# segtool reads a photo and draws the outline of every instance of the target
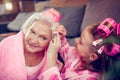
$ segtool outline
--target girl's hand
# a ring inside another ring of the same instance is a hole
[[[60,25],[56,30],[56,32],[58,32],[60,36],[61,39],[66,36],[67,32],[64,26],[62,25]]]

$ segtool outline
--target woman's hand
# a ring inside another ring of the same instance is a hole
[[[57,58],[58,52],[61,47],[61,40],[59,34],[56,34],[53,39],[52,41],[51,39],[51,41],[48,48],[47,53],[47,69],[53,67],[53,66],[57,66]]]
[[[61,41],[60,36],[57,32],[55,35],[54,33],[54,36],[52,40],[50,42],[47,53],[50,54],[48,53],[53,54],[53,53],[56,54],[58,52],[61,47]]]

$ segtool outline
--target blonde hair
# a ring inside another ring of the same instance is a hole
[[[24,23],[21,28],[22,32],[23,30],[24,35],[28,29],[35,21],[42,20],[47,22],[51,24],[51,29],[53,33],[54,31],[59,25],[59,23],[54,21],[54,20],[51,16],[47,15],[44,15],[44,11],[41,12],[36,12],[31,15]]]

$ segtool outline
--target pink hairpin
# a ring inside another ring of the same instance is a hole
[[[101,47],[97,50],[98,54],[102,54],[103,50],[104,50],[104,46]]]
[[[95,46],[103,41],[102,39],[98,39],[98,40],[93,41],[92,44],[93,45]]]
[[[95,47],[104,40],[101,39],[99,39],[94,41],[93,40],[92,45],[94,45]],[[101,47],[97,50],[98,54],[102,54],[103,50],[104,50],[104,46]]]
[[[117,35],[120,35],[120,23],[118,23],[117,26]]]
[[[116,27],[117,23],[111,18],[107,18],[98,26],[97,31],[99,35],[105,37],[109,36],[109,35]]]
[[[104,52],[109,55],[112,56],[116,55],[120,50],[120,46],[114,43],[113,42],[112,46],[109,46],[112,47],[110,51],[109,50],[108,51],[109,47],[106,47],[104,48]]]

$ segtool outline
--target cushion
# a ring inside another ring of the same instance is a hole
[[[19,31],[21,27],[28,17],[34,13],[35,12],[26,13],[28,12],[21,12],[23,13],[19,13],[14,20],[9,23],[7,27],[8,30],[11,31]]]
[[[120,0],[88,0],[88,3],[86,7],[85,14],[81,27],[81,30],[82,32],[85,27],[94,23],[103,21],[104,19],[109,17],[114,19],[118,22],[120,22]]]
[[[80,29],[81,23],[83,19],[85,9],[85,5],[80,5],[82,6],[78,6],[74,7],[76,6],[72,7],[74,6],[68,7],[52,7],[53,8],[57,10],[61,13],[62,17],[61,22],[60,20],[60,24],[64,25],[67,31],[67,36],[65,37],[69,38],[76,37],[80,35],[79,33]],[[46,7],[43,9],[49,8],[50,8],[50,7]]]
[[[76,46],[76,44],[75,39],[78,38],[78,37],[74,38],[67,38],[67,42],[68,42],[70,46]]]

